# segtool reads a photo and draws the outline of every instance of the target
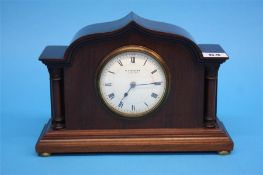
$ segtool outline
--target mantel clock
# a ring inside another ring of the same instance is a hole
[[[189,33],[185,30],[177,26],[165,23],[148,20],[140,17],[132,12],[125,17],[116,21],[91,25],[82,28],[75,36],[70,45],[66,46],[47,46],[39,58],[47,66],[50,76],[51,106],[51,119],[44,127],[36,145],[36,151],[43,156],[55,153],[138,152],[178,152],[211,151],[223,153],[229,153],[233,148],[233,143],[225,128],[216,116],[217,106],[217,80],[219,66],[229,58],[223,49],[218,44],[196,44]]]

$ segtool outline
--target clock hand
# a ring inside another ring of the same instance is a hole
[[[131,82],[130,85],[130,87],[127,92],[125,92],[123,97],[120,102],[121,103],[126,96],[127,98],[129,91],[133,88],[135,88],[136,84],[135,82]]]
[[[129,92],[132,87],[130,87],[128,91],[124,93],[124,95],[120,102],[122,102],[125,97],[127,97]]]
[[[123,99],[127,97],[129,93],[129,92],[131,89],[137,87],[135,86],[149,85],[153,84],[156,85],[161,85],[162,82],[157,82],[142,84],[136,84],[136,82],[131,82],[130,85],[130,87],[127,92],[125,92],[123,97],[120,102],[120,105],[122,103]]]
[[[148,85],[154,84],[155,85],[161,85],[162,82],[153,82],[153,83],[139,84],[135,85],[137,86]]]

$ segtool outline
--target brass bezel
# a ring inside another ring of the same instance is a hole
[[[164,102],[167,97],[168,93],[170,89],[170,78],[168,70],[168,67],[164,61],[161,56],[154,51],[145,47],[137,45],[128,45],[119,48],[113,51],[104,58],[100,64],[98,68],[96,80],[96,88],[98,92],[99,97],[102,102],[106,107],[108,109],[115,114],[122,117],[123,118],[130,118],[128,119],[135,118],[141,118],[147,116],[157,110]],[[163,69],[165,75],[166,81],[166,88],[163,96],[161,100],[150,110],[149,111],[138,114],[127,114],[119,111],[109,105],[104,99],[101,93],[100,87],[99,85],[101,74],[102,71],[105,65],[114,57],[125,52],[130,52],[128,51],[133,51],[145,53],[145,54],[149,55],[159,63]]]

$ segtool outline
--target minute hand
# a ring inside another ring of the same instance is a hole
[[[161,85],[162,82],[154,82],[152,83],[139,84],[136,84],[136,86],[150,85],[152,84],[155,85]]]

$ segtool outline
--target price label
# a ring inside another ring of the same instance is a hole
[[[203,57],[227,57],[229,56],[225,53],[221,53],[211,52],[212,53],[208,52],[210,53],[206,52],[201,53],[203,54]]]

